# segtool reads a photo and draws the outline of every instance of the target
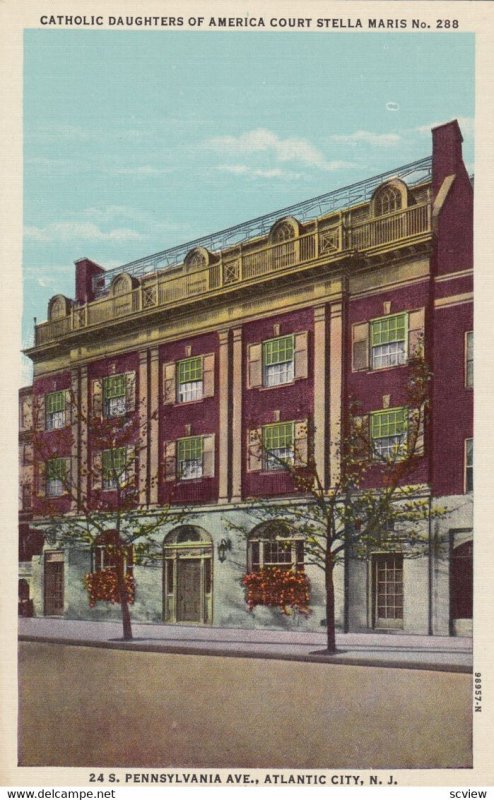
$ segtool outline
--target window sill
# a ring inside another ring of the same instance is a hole
[[[260,391],[269,391],[290,386],[294,386],[298,382],[302,380],[308,380],[308,378],[298,378],[291,381],[270,386],[264,386],[252,387],[252,389]]]
[[[172,403],[168,403],[164,404],[165,408],[167,406],[180,407],[184,406],[188,406],[201,403],[206,399],[210,399],[209,398],[203,397],[199,399],[185,401],[181,401],[177,400]]]
[[[367,368],[359,370],[352,368],[352,373],[363,374],[373,374],[387,372],[392,370],[399,369],[410,366],[407,360],[405,363],[392,366],[381,367],[377,368]]]

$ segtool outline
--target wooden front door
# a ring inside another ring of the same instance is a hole
[[[201,559],[179,559],[177,565],[177,621],[201,622]]]
[[[44,613],[49,616],[54,615],[58,616],[63,615],[64,607],[64,569],[63,554],[46,554],[45,559],[44,584]]]

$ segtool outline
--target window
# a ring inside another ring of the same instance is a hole
[[[196,356],[178,362],[178,402],[185,402],[202,399],[203,395],[203,360],[201,356]]]
[[[65,426],[65,404],[66,400],[64,391],[56,391],[45,396],[45,419],[46,429],[50,430],[62,428]]]
[[[123,565],[124,573],[128,574],[132,574],[133,560],[133,549],[132,545],[125,546],[118,537],[116,531],[109,531],[98,536],[92,550],[92,571],[97,572],[107,569],[114,569],[117,565],[117,558],[119,551],[123,559]]]
[[[425,308],[402,312],[352,324],[352,370],[357,371],[370,369],[374,370],[398,366],[406,364],[408,359],[422,354],[424,347],[424,332]]]
[[[295,536],[288,526],[282,523],[273,522],[268,524],[252,534],[249,539],[249,570],[257,572],[266,567],[277,567],[288,570],[293,569],[304,569],[304,538]]]
[[[91,412],[93,417],[100,418],[115,418],[135,411],[136,391],[136,372],[129,372],[107,376],[103,378],[96,378],[91,380]]]
[[[21,430],[28,430],[32,428],[33,420],[33,411],[32,396],[25,396],[20,399],[20,417],[19,422]]]
[[[194,436],[178,440],[177,444],[178,472],[178,477],[185,480],[203,477],[203,436]]]
[[[164,363],[163,368],[163,403],[168,404],[183,403],[205,399],[214,396],[214,353],[204,355],[194,356],[174,362]]]
[[[407,410],[404,408],[393,409],[371,413],[370,417],[371,425],[371,437],[374,450],[378,455],[386,459],[394,457],[402,453],[406,444],[407,424],[408,419]]]
[[[125,374],[121,374],[110,376],[105,378],[103,383],[104,405],[105,417],[113,417],[125,415],[127,409],[126,404],[126,378]]]
[[[473,331],[471,331],[466,333],[465,352],[465,386],[469,388],[473,388],[473,370],[474,366],[473,361]]]
[[[381,188],[375,196],[374,205],[374,212],[376,216],[382,216],[400,210],[402,206],[402,198],[400,190],[393,186],[388,185]]]
[[[465,439],[465,489],[467,493],[473,491],[473,471],[474,467],[473,454],[473,439]]]
[[[165,481],[186,480],[215,477],[215,434],[207,434],[206,435],[190,436],[176,440],[164,442],[163,459]]]
[[[31,483],[23,483],[22,486],[22,510],[30,510],[32,503],[32,488]]]
[[[392,554],[374,557],[374,616],[376,628],[399,628],[403,626],[403,556]]]
[[[273,387],[285,384],[308,377],[308,335],[307,331],[283,336],[247,345],[247,382],[248,388]]]
[[[276,470],[283,469],[283,465],[293,463],[294,457],[294,422],[283,422],[271,425],[264,426],[262,430],[263,440],[263,468],[267,470]]]
[[[274,386],[292,382],[294,379],[294,335],[280,337],[263,342],[263,386]]]
[[[62,458],[56,458],[48,461],[46,465],[46,495],[49,497],[57,497],[63,495],[65,491],[65,486],[67,471],[66,459]]]
[[[388,316],[371,321],[371,347],[372,369],[376,369],[404,364],[406,360],[407,315],[403,313],[398,315]]]
[[[104,490],[114,490],[118,488],[122,488],[128,481],[128,457],[127,448],[121,447],[102,451],[102,468],[103,478],[102,485]]]

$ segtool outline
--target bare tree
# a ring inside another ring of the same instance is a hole
[[[110,418],[89,416],[71,391],[66,391],[63,413],[55,428],[45,429],[46,409],[35,408],[35,421],[32,450],[36,476],[36,485],[34,503],[35,521],[46,537],[61,546],[81,547],[92,552],[93,570],[84,577],[91,606],[101,599],[120,604],[124,641],[133,639],[130,609],[135,593],[133,565],[146,565],[162,558],[162,551],[154,536],[157,531],[183,523],[189,512],[185,506],[173,506],[168,503],[152,509],[140,502],[137,477],[141,462],[145,458],[150,420],[143,421],[140,413],[121,414]],[[83,458],[75,445],[80,429],[90,432],[91,459]],[[159,478],[146,476],[147,485],[152,486]]]
[[[424,452],[424,429],[427,423],[429,404],[429,389],[432,375],[420,352],[411,358],[404,406],[398,409],[394,436],[379,438],[372,429],[378,422],[377,417],[363,415],[357,402],[350,400],[338,442],[333,443],[339,462],[339,473],[330,488],[326,488],[319,466],[315,462],[309,446],[307,455],[298,453],[294,442],[281,457],[267,447],[261,436],[250,445],[262,459],[289,473],[297,500],[290,503],[264,499],[250,513],[258,521],[281,521],[284,528],[279,541],[286,540],[286,529],[294,530],[303,537],[305,563],[317,566],[324,573],[327,637],[327,652],[336,652],[334,568],[346,559],[368,559],[374,550],[393,552],[400,551],[406,558],[418,557],[426,552],[427,540],[423,533],[424,521],[445,514],[447,510],[431,504],[429,493],[414,483],[414,475]],[[263,576],[265,586],[269,588],[272,572],[267,568]],[[310,425],[306,435],[310,444],[317,432]],[[247,536],[246,526],[231,525]],[[296,594],[294,603],[301,606]]]

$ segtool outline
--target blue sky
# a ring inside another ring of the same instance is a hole
[[[404,33],[287,33],[255,32],[27,30],[25,34],[24,73],[24,343],[28,342],[34,316],[44,321],[48,299],[56,292],[74,296],[74,260],[84,255],[109,268],[365,178],[430,154],[430,127],[458,117],[464,136],[464,157],[473,171],[474,35],[468,34]]]

